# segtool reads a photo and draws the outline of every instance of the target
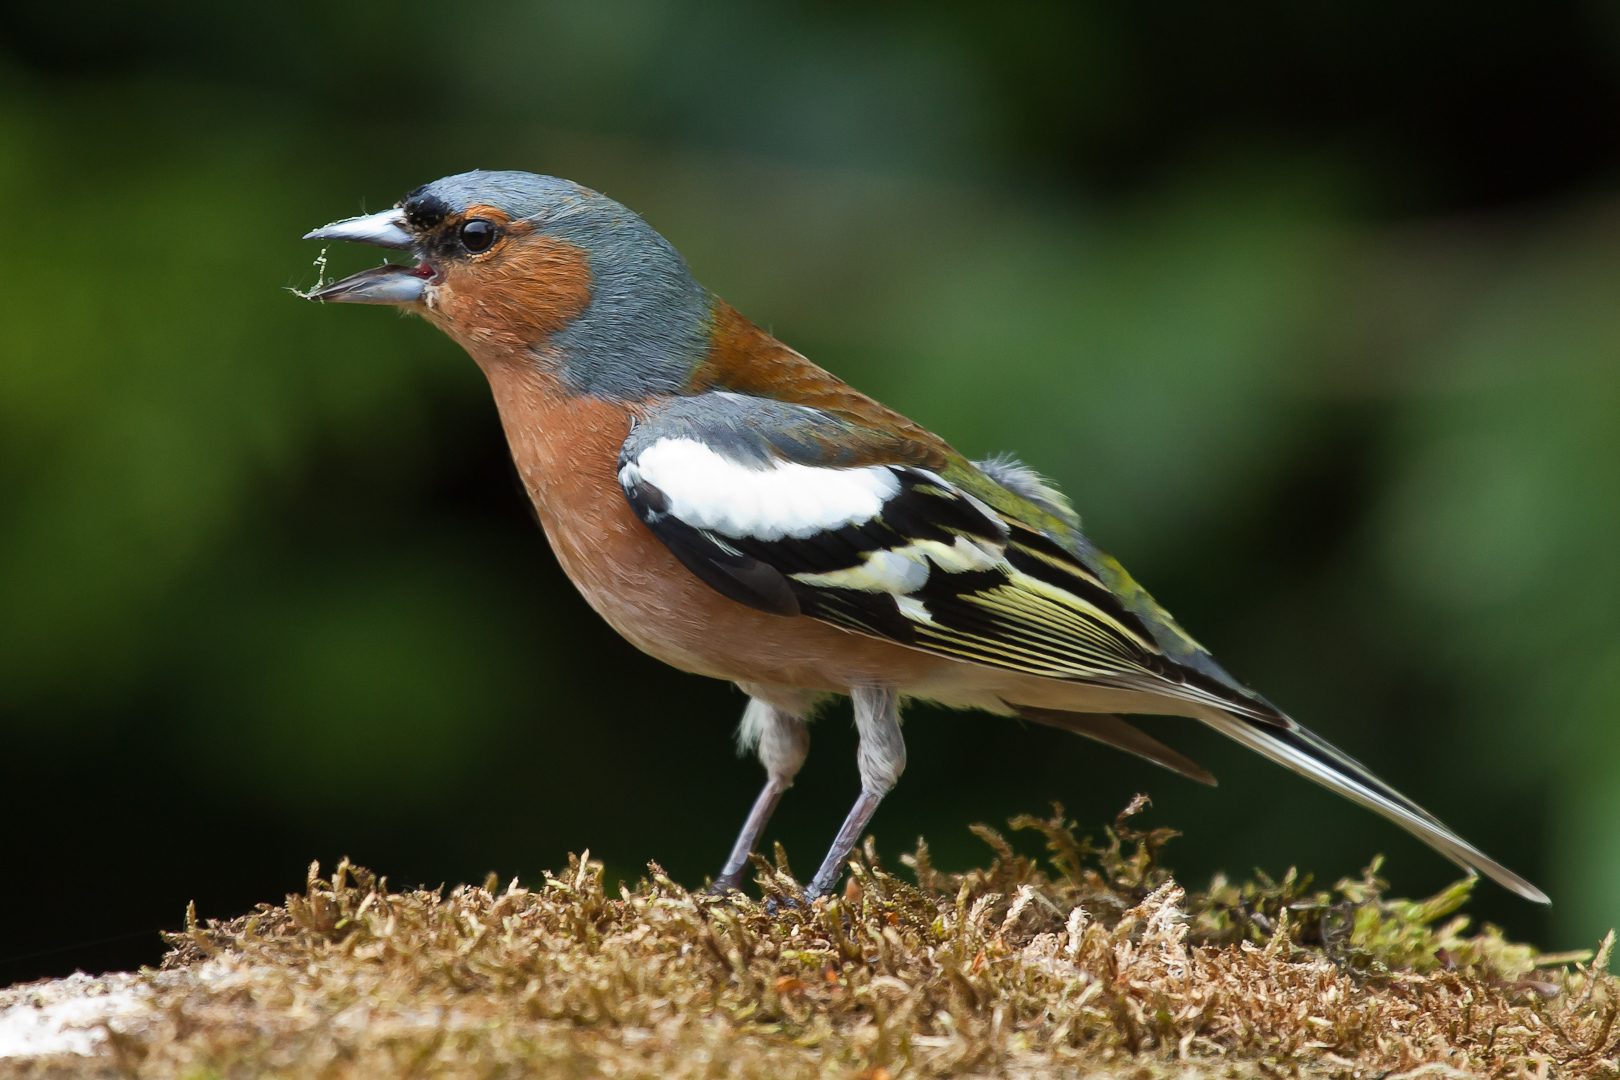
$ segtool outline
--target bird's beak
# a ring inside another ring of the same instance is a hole
[[[389,264],[359,273],[308,294],[309,299],[317,301],[406,305],[419,302],[434,271],[426,264],[411,267]],[[340,240],[367,243],[384,248],[410,250],[416,247],[414,238],[403,228],[404,212],[397,207],[380,213],[338,221],[306,234],[304,239]]]
[[[372,244],[381,247],[395,249],[412,249],[416,243],[403,227],[404,211],[398,207],[375,214],[345,219],[307,233],[302,239],[345,240]]]
[[[432,268],[427,266],[410,267],[394,264],[385,264],[356,274],[308,294],[307,298],[314,301],[406,305],[419,302],[433,273]]]

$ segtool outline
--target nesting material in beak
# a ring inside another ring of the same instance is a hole
[[[388,264],[361,272],[308,294],[307,298],[315,301],[403,305],[417,303],[422,299],[433,270],[427,266],[407,267],[395,264]]]
[[[390,264],[364,271],[304,295],[314,301],[402,305],[414,304],[422,300],[425,288],[434,274],[434,268],[424,263],[414,267]],[[404,211],[398,207],[383,212],[342,220],[307,233],[303,239],[340,240],[364,243],[397,250],[414,250],[416,241],[404,228]]]

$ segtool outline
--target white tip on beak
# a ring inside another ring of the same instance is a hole
[[[415,241],[403,227],[404,211],[398,207],[380,213],[342,220],[310,232],[302,238],[309,240],[315,239],[353,241],[394,249],[410,249],[415,247]]]

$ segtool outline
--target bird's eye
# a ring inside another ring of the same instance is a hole
[[[460,232],[460,239],[463,246],[469,253],[476,254],[489,250],[497,236],[496,226],[484,219],[475,218],[469,220],[462,225]]]

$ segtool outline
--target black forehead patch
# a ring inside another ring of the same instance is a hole
[[[436,226],[451,214],[451,208],[443,199],[429,192],[424,187],[417,189],[406,196],[401,205],[405,212],[407,224],[419,229],[430,229]]]

